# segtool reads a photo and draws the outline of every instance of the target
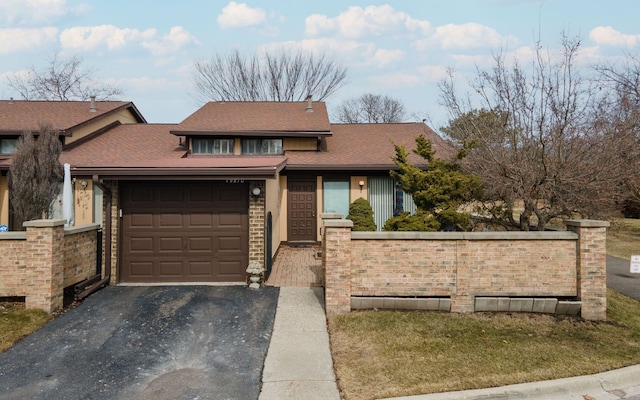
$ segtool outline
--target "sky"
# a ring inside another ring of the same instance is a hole
[[[208,60],[216,54],[226,54],[237,49],[244,54],[283,48],[323,52],[348,68],[348,83],[326,101],[330,114],[345,100],[369,93],[392,97],[405,105],[409,121],[426,118],[429,125],[437,130],[447,124],[448,116],[440,101],[438,82],[446,78],[448,70],[455,71],[456,81],[471,78],[477,69],[490,69],[494,53],[502,52],[521,61],[530,57],[537,41],[551,51],[559,49],[562,33],[582,39],[579,61],[585,65],[597,63],[617,63],[626,55],[636,53],[640,43],[640,2],[633,0],[405,0],[398,1],[319,0],[188,0],[174,1],[140,0],[0,0],[0,99],[20,98],[7,84],[7,77],[22,74],[31,67],[43,68],[55,53],[64,58],[78,55],[84,59],[83,66],[93,69],[95,78],[124,89],[120,100],[132,101],[150,123],[178,123],[201,107],[193,94],[193,60]]]

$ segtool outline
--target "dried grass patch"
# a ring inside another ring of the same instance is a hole
[[[608,321],[595,323],[572,317],[537,314],[515,314],[483,313],[467,315],[430,312],[373,311],[357,312],[329,318],[332,351],[337,378],[344,400],[369,399],[482,388],[589,374],[640,363],[640,303],[609,290]]]

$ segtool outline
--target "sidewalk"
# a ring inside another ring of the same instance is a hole
[[[324,308],[324,293],[322,287],[281,287],[278,302],[273,332],[263,371],[263,384],[259,400],[285,400],[289,399],[322,400],[339,400],[340,396],[337,388],[329,345],[329,339]]]
[[[548,381],[520,384],[494,388],[404,397],[399,397],[386,400],[498,400],[517,400],[521,399],[556,400],[640,400],[640,366],[629,367],[598,374]]]

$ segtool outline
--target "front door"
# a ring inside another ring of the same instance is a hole
[[[305,178],[288,178],[288,242],[317,242],[316,225],[316,182],[315,177]]]

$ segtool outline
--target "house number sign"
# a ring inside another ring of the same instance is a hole
[[[225,183],[232,184],[243,183],[245,182],[244,179],[226,179]]]
[[[640,255],[632,255],[631,258],[630,272],[633,273],[640,273]]]

